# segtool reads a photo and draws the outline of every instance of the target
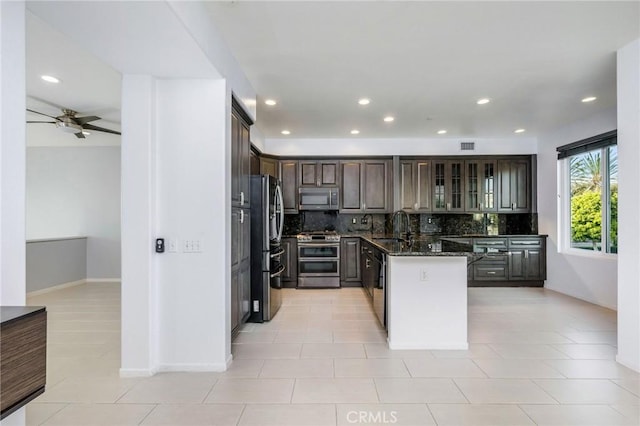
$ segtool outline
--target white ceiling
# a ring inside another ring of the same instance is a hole
[[[281,129],[291,130],[291,138],[322,137],[349,138],[351,128],[360,129],[360,138],[397,137],[437,137],[437,129],[448,129],[447,136],[512,137],[516,128],[528,129],[522,136],[531,136],[615,105],[615,51],[640,36],[639,2],[401,2],[272,2],[208,2],[211,16],[258,93],[258,125],[265,138],[282,138]],[[584,104],[579,101],[587,95],[598,96],[596,103]],[[363,108],[356,103],[361,96],[371,98],[371,104]],[[478,106],[475,101],[482,97],[492,98],[490,105]],[[268,108],[263,102],[267,98],[278,100],[278,106]],[[394,123],[383,123],[386,114],[396,116]]]
[[[447,137],[464,136],[487,137],[514,137],[513,130],[522,126],[527,132],[518,137],[529,137],[562,124],[574,121],[615,105],[615,50],[640,36],[640,2],[393,2],[274,2],[206,2],[212,18],[259,95],[257,126],[265,138],[285,138],[279,133],[284,127],[292,131],[290,138],[390,138],[435,137],[438,129],[448,129]],[[96,125],[119,130],[121,75],[86,51],[75,41],[61,34],[39,18],[27,12],[27,107],[52,115],[59,115],[58,107],[72,108],[81,114],[102,116]],[[46,72],[61,77],[63,83],[52,87],[38,78]],[[361,96],[371,98],[371,104],[363,108],[356,103]],[[598,96],[596,103],[584,104],[579,100],[588,95]],[[480,107],[474,102],[481,97],[490,97],[493,102]],[[267,98],[277,99],[279,105],[267,108],[262,101]],[[382,118],[389,113],[397,118],[393,123],[383,123]],[[29,125],[49,127],[58,137],[61,132],[52,125]],[[362,131],[357,137],[348,134],[353,127]],[[76,144],[74,135],[62,135]],[[43,117],[28,115],[26,119],[39,119]],[[108,139],[118,136],[99,134]]]

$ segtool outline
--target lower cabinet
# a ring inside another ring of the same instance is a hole
[[[293,237],[287,237],[282,239],[282,248],[285,249],[281,259],[285,267],[285,270],[282,275],[283,286],[287,288],[293,288],[297,287],[297,278],[298,274],[297,267],[297,238]]]
[[[474,252],[485,252],[485,257],[473,262],[469,269],[469,286],[473,287],[492,286],[543,286],[546,275],[546,238],[534,236],[492,238],[474,239]]]
[[[247,320],[250,313],[251,291],[251,266],[250,257],[251,245],[250,209],[232,208],[232,227],[231,232],[232,236],[231,265],[231,327],[232,331]]]
[[[360,286],[362,281],[360,259],[361,241],[359,237],[352,238],[348,237],[346,238],[341,238],[340,257],[340,277],[341,285],[346,287],[351,286]]]

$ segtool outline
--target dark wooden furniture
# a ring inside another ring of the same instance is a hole
[[[259,174],[265,174],[270,175],[274,177],[279,178],[279,166],[278,168],[279,163],[277,159],[273,157],[261,156],[260,159],[260,170]]]
[[[301,160],[299,163],[299,176],[298,183],[300,187],[334,187],[339,185],[339,169],[337,160],[320,160],[316,161],[306,160]]]
[[[403,160],[399,162],[399,175],[398,173],[399,183],[400,209],[404,210],[410,213],[414,213],[431,212],[432,173],[430,160],[422,159],[424,160]]]
[[[297,214],[299,210],[298,200],[299,196],[298,189],[298,160],[281,160],[279,165],[280,171],[280,178],[282,182],[282,187],[283,199],[285,214]]]
[[[391,194],[392,190],[391,161],[384,159],[378,160],[362,160],[340,161],[341,194],[340,207],[340,213],[387,213],[391,211],[392,199]]]
[[[44,392],[46,381],[46,353],[47,313],[45,307],[3,306],[0,310],[1,321],[0,338],[0,420],[4,418],[20,408]]]
[[[499,197],[498,212],[527,212],[531,211],[531,193],[532,189],[531,174],[531,163],[526,159],[502,159],[497,161],[498,173],[498,191]]]
[[[340,275],[341,286],[346,287],[360,287],[362,282],[361,273],[361,260],[360,256],[361,252],[361,239],[358,237],[341,237],[340,260]]]
[[[286,270],[282,274],[283,287],[290,288],[297,288],[298,274],[297,268],[298,264],[297,242],[297,238],[293,237],[286,237],[282,239],[282,248],[284,249],[284,253],[281,258]]]

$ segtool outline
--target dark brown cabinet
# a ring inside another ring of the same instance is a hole
[[[498,174],[498,212],[512,212],[525,213],[531,211],[531,190],[532,186],[531,177],[531,163],[529,159],[501,159],[497,160]]]
[[[354,160],[340,162],[341,192],[340,212],[347,213],[386,213],[390,211],[391,201],[391,160]]]
[[[250,127],[252,121],[235,99],[232,99],[231,134],[231,197],[232,201],[231,222],[231,330],[235,329],[248,318],[251,297],[250,292],[251,285],[250,268],[250,186],[251,160]]]
[[[470,212],[495,212],[497,209],[497,202],[496,198],[497,190],[497,164],[496,160],[486,159],[480,160],[465,160],[465,184],[464,188],[465,194],[465,211]]]
[[[340,280],[343,286],[347,286],[351,283],[361,283],[361,271],[360,258],[361,242],[360,238],[352,238],[348,237],[341,239],[340,256]]]
[[[260,157],[260,174],[265,175],[270,175],[274,177],[279,178],[278,168],[278,160],[273,158],[267,157]]]
[[[327,186],[334,187],[338,185],[339,181],[339,172],[338,161],[315,161],[299,160],[299,174],[298,183],[300,187],[318,187]]]
[[[520,237],[509,239],[509,280],[518,280],[537,281],[546,279],[546,239],[537,237]]]
[[[279,165],[280,169],[280,178],[282,182],[282,191],[285,214],[294,214],[298,213],[298,199],[299,195],[298,188],[298,160],[281,160]]]
[[[284,250],[281,260],[285,267],[285,270],[282,275],[282,279],[284,287],[295,288],[297,285],[297,238],[292,238],[288,237],[282,239],[282,247]]]
[[[432,208],[433,212],[465,212],[464,197],[464,160],[460,159],[445,159],[441,160],[432,160],[432,195],[433,199]]]
[[[399,162],[399,173],[400,209],[410,212],[431,212],[431,173],[431,164],[430,160],[404,160]]]

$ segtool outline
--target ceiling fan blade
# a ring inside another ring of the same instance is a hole
[[[25,123],[41,123],[56,124],[56,122],[50,121],[28,121]]]
[[[81,132],[77,132],[79,133],[74,133],[74,135],[78,138],[85,138],[85,135]]]
[[[95,116],[86,116],[84,117],[75,117],[75,121],[81,126],[88,122],[93,121],[99,120],[102,118]]]
[[[96,126],[89,124],[87,124],[82,126],[84,130],[91,130],[104,132],[119,135],[121,135],[121,133],[119,132],[104,128]]]
[[[57,121],[61,121],[58,118],[50,115],[33,110],[27,108],[26,110],[29,112],[30,112],[41,115],[46,116],[50,118],[55,119]]]

